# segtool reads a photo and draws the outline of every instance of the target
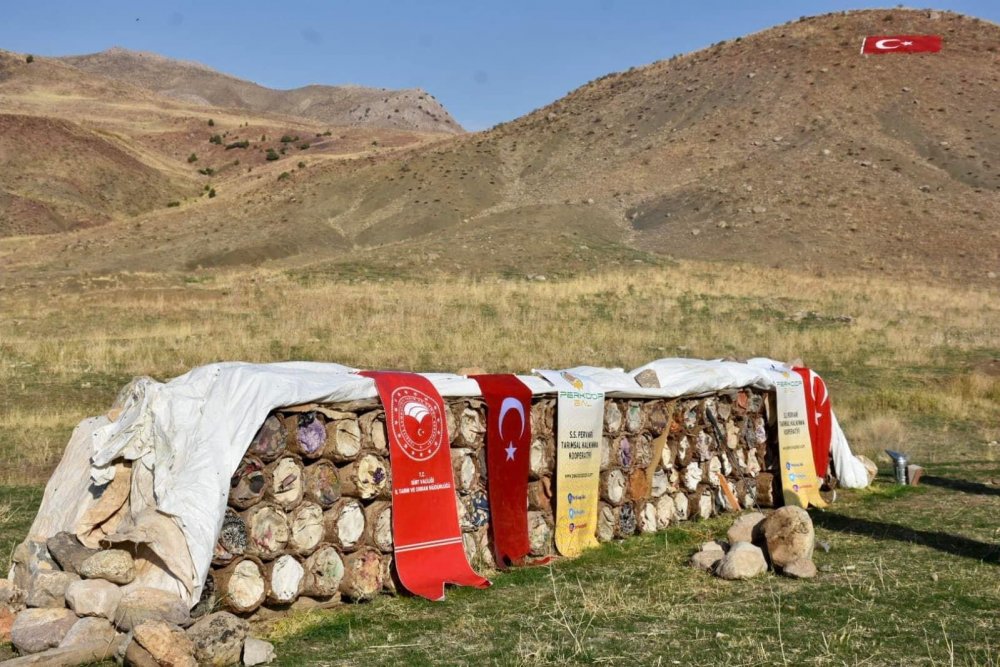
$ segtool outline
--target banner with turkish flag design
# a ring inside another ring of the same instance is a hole
[[[471,375],[479,385],[487,406],[486,452],[490,515],[496,561],[499,567],[506,563],[517,565],[522,564],[530,549],[526,506],[527,502],[530,450],[532,433],[530,416],[532,394],[530,389],[513,374]]]
[[[486,588],[491,584],[471,568],[464,551],[458,517],[447,426],[442,398],[429,380],[417,374],[400,372],[367,371],[359,374],[373,379],[385,410],[392,479],[392,524],[395,566],[401,583],[411,593],[432,600],[443,600],[445,583]]]
[[[861,50],[862,54],[909,53],[935,53],[940,52],[942,45],[942,38],[937,35],[878,35],[865,37]]]
[[[820,376],[810,369],[803,367],[793,367],[793,371],[800,375],[803,380],[809,431],[813,453],[813,458],[817,476],[822,480],[827,474],[832,438],[832,410],[829,396],[825,383]]]

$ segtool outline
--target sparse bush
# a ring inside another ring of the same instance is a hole
[[[262,142],[266,141],[266,135],[263,135],[262,133],[260,141]]]
[[[214,175],[215,171],[214,169],[210,167],[205,167],[207,168],[197,170],[199,173],[205,175],[209,176]]]
[[[377,140],[373,140],[371,143],[372,146],[378,146],[378,142]]]
[[[306,150],[310,148],[310,143],[306,142],[302,144],[297,147],[301,150]]]
[[[250,143],[248,140],[242,140],[227,144],[225,147],[226,150],[237,149],[245,149],[249,147]]]
[[[216,197],[216,191],[214,188],[210,188],[208,192],[208,198],[212,198]]]
[[[278,181],[286,180],[290,178],[290,176],[291,176],[289,172],[285,171],[280,174],[277,178]]]
[[[215,134],[210,137],[209,142],[213,144],[221,145],[223,143],[222,136],[218,134]]]
[[[328,130],[323,133],[323,136],[330,136],[332,135],[332,131]]]
[[[30,54],[29,53],[26,57],[25,61],[29,64],[34,62],[34,56]]]
[[[215,124],[214,119],[212,119],[210,118],[207,123],[209,127],[214,127]]]
[[[187,159],[187,163],[192,163],[197,162],[198,158],[196,154],[195,153],[191,153]]]
[[[182,204],[178,201],[171,201],[166,204],[167,208],[174,207],[178,207]]]
[[[266,154],[266,160],[271,161],[278,160],[280,157],[278,153],[272,148],[268,148]]]
[[[303,169],[306,168],[306,164],[304,161],[300,161],[297,166],[298,166],[299,169]]]
[[[293,136],[285,134],[280,139],[281,143],[291,143],[299,140],[299,136]]]

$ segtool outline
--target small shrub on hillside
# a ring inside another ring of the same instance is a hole
[[[34,56],[30,54],[29,53],[26,57],[26,63],[28,63],[29,64],[34,62]]]
[[[323,133],[323,136],[330,136],[332,135],[332,131],[328,130]]]
[[[207,123],[209,127],[214,127],[215,124],[214,119],[209,119]]]
[[[210,188],[208,192],[208,198],[212,198],[216,197],[216,191],[214,188]]]
[[[178,201],[171,201],[166,204],[167,208],[172,207],[179,207],[182,203]]]
[[[289,172],[285,171],[280,174],[277,178],[278,181],[286,180],[290,178],[290,176],[291,176]]]
[[[301,150],[306,150],[310,148],[310,143],[306,142],[302,144],[297,147]]]
[[[223,143],[222,136],[218,134],[215,134],[210,137],[209,142],[213,144],[221,145]]]
[[[215,172],[214,168],[209,167],[207,167],[203,169],[199,169],[198,172],[203,175],[212,176]]]
[[[244,149],[248,148],[250,144],[248,140],[242,140],[227,144],[225,147],[226,150],[235,149]]]
[[[266,160],[271,161],[278,160],[280,156],[273,148],[268,148],[266,154]]]
[[[197,162],[198,158],[196,154],[195,153],[191,153],[187,159],[187,163],[192,163]]]
[[[297,166],[298,166],[299,169],[303,169],[306,168],[306,164],[304,161],[300,161]]]
[[[291,143],[299,140],[299,138],[296,134],[294,137],[286,134],[281,137],[280,141],[283,143]]]

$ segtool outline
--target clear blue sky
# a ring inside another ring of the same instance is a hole
[[[201,62],[216,69],[272,87],[289,88],[311,83],[353,83],[388,88],[423,87],[436,96],[468,130],[482,129],[545,105],[591,79],[752,32],[798,17],[863,6],[836,0],[792,1],[788,0],[671,2],[664,0],[506,0],[498,3],[473,0],[354,1],[246,0],[242,2],[170,0],[161,2],[110,0],[4,0],[0,13],[0,48],[40,55],[86,54],[116,45]],[[935,6],[1000,22],[1000,0],[937,0]]]

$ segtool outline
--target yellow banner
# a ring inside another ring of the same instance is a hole
[[[782,488],[784,504],[807,508],[810,504],[816,507],[827,507],[819,492],[821,480],[817,477],[807,419],[808,415],[802,377],[792,371],[781,371],[782,379],[776,379],[777,417]]]
[[[600,472],[600,451],[603,429],[604,407],[604,392],[594,388],[593,384],[565,371],[538,371],[558,388],[557,417],[556,507],[555,545],[560,554],[569,557],[577,556],[584,550],[598,545],[596,537]]]

